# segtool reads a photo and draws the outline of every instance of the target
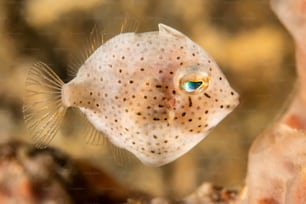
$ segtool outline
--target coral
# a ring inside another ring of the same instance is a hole
[[[102,171],[94,167],[87,162],[75,160],[72,159],[62,152],[54,148],[40,149],[34,148],[30,145],[25,143],[10,141],[12,142],[0,144],[0,203],[23,203],[27,204],[50,203],[86,203],[90,202],[107,203],[123,203],[128,197],[134,194],[121,186]]]
[[[303,0],[285,1],[281,0],[272,0],[271,3],[273,9],[285,26],[293,36],[296,46],[296,57],[297,65],[296,65],[298,77],[296,91],[291,103],[281,117],[269,128],[256,139],[251,148],[249,155],[247,178],[247,195],[244,201],[249,204],[265,203],[288,204],[297,204],[306,202],[306,182],[305,178],[306,156],[306,151],[305,147],[306,141],[306,137],[305,133],[306,129],[306,79],[306,54],[305,45],[306,41],[305,37],[306,31],[306,2]]]

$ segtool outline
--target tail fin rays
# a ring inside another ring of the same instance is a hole
[[[26,81],[26,94],[25,92],[23,111],[26,125],[30,132],[32,136],[33,140],[35,144],[38,148],[43,148],[51,142],[56,134],[61,124],[65,114],[67,108],[63,105],[61,95],[61,90],[64,83],[54,72],[51,68],[50,68],[45,64],[40,62],[33,65],[33,67],[29,70],[28,77]]]

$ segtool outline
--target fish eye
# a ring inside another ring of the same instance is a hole
[[[183,76],[180,81],[180,88],[184,91],[190,94],[197,94],[207,89],[209,85],[210,80],[210,76],[205,72],[192,72]]]
[[[194,92],[201,89],[204,85],[205,87],[205,82],[202,80],[198,80],[200,81],[187,81],[182,83],[181,86],[182,86],[181,88],[187,92]]]
[[[189,66],[181,69],[177,71],[175,75],[174,80],[175,83],[177,88],[186,93],[191,94],[197,94],[202,92],[208,88],[209,86],[210,80],[211,78],[209,73],[206,67],[197,65],[198,66]]]
[[[192,79],[191,80],[189,76],[184,77],[187,79],[181,81],[181,89],[188,93],[195,94],[196,94],[203,91],[203,90],[207,89],[209,85],[210,78],[207,74],[207,76],[200,76],[200,79],[199,76],[196,76],[196,78]]]

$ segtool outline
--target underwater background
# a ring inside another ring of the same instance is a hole
[[[253,140],[257,136],[276,119],[294,91],[295,78],[294,49],[292,39],[271,11],[267,0],[170,0],[166,1],[160,0],[63,0],[59,1],[45,0],[0,0],[0,141],[4,142],[15,138],[25,141],[32,141],[25,128],[22,113],[22,103],[26,73],[34,62],[43,61],[52,67],[62,78],[69,82],[68,69],[74,59],[86,52],[89,36],[94,27],[98,27],[107,39],[119,33],[124,24],[124,31],[134,31],[141,32],[157,30],[157,23],[163,23],[179,30],[201,46],[215,59],[233,87],[240,95],[240,105],[224,120],[198,145],[191,151],[172,163],[160,168],[147,167],[135,160],[124,163],[118,162],[114,153],[104,146],[85,145],[84,135],[81,134],[82,122],[79,117],[75,117],[76,112],[70,111],[60,132],[51,144],[75,158],[84,159],[105,171],[121,183],[133,189],[142,191],[158,196],[182,197],[194,191],[202,182],[207,181],[223,186],[240,189],[244,184],[248,150]]]

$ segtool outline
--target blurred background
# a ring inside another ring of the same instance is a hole
[[[230,188],[239,188],[243,186],[246,170],[248,150],[254,138],[273,122],[288,101],[294,88],[295,73],[294,66],[294,46],[291,38],[271,11],[267,0],[167,0],[63,0],[59,1],[47,0],[0,0],[0,140],[5,141],[15,138],[27,141],[32,141],[25,129],[22,114],[22,100],[25,80],[28,69],[35,62],[42,61],[48,64],[66,81],[70,80],[67,70],[72,60],[83,53],[91,31],[96,26],[109,38],[119,33],[123,22],[126,30],[140,32],[157,30],[157,23],[164,23],[181,31],[203,47],[218,63],[234,89],[240,93],[240,106],[231,114],[204,140],[191,151],[173,163],[160,168],[149,168],[134,160],[124,164],[118,163],[112,154],[105,146],[84,145],[84,136],[79,133],[80,122],[73,112],[68,115],[62,129],[51,145],[59,148],[73,157],[90,161],[96,166],[106,171],[121,183],[134,189],[150,193],[156,196],[182,197],[192,192],[205,180]]]

